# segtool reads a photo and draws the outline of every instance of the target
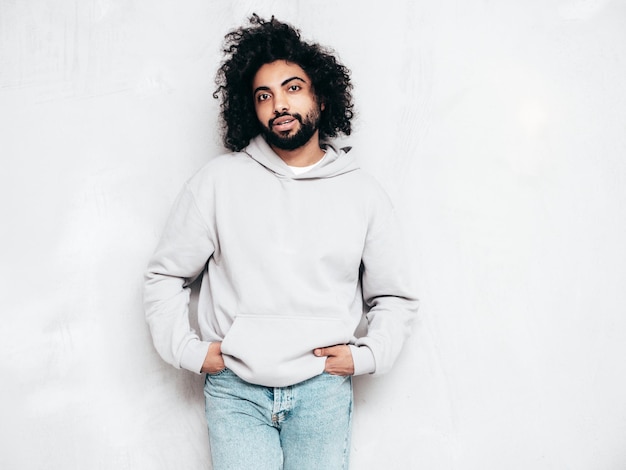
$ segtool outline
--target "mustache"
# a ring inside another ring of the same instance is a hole
[[[278,115],[277,115],[273,118],[269,120],[268,124],[270,129],[272,128],[276,119],[281,118],[287,116],[291,117],[297,120],[302,124],[303,122],[302,117],[300,114],[296,113],[292,114],[288,113],[283,113]]]

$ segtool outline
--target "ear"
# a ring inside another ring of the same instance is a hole
[[[322,102],[320,106],[321,111],[324,111],[325,109],[325,103]]]

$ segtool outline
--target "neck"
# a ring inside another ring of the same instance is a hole
[[[303,167],[311,165],[318,161],[323,157],[324,153],[323,149],[319,146],[319,134],[317,131],[305,145],[293,150],[286,150],[278,148],[272,145],[272,149],[287,165],[297,167]]]

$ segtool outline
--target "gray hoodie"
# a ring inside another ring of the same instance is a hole
[[[379,184],[358,167],[352,155],[325,142],[326,156],[321,164],[298,176],[269,147],[262,137],[256,137],[243,152],[222,155],[210,161],[186,183],[173,208],[159,244],[147,268],[144,296],[146,315],[157,351],[170,364],[199,373],[211,342],[219,341],[226,366],[247,382],[274,387],[291,385],[323,373],[325,358],[313,356],[314,348],[350,344],[356,374],[385,372],[392,366],[407,336],[419,305],[408,283],[406,260],[392,206]],[[198,309],[199,334],[189,326],[189,283],[203,273]],[[362,337],[354,337],[365,309],[368,328]]]

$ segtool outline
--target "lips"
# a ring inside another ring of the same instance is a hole
[[[296,123],[300,121],[297,116],[287,115],[281,115],[270,120],[269,125],[270,123],[270,128],[277,131],[282,132],[288,131],[295,127]]]
[[[294,118],[286,116],[274,120],[274,125],[280,125],[289,123],[295,120]]]

